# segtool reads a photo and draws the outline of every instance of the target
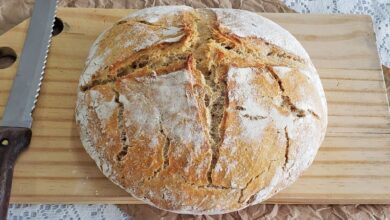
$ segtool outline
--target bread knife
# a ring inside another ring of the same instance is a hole
[[[57,0],[36,0],[35,3],[26,38],[20,59],[19,66],[11,88],[6,107],[0,125],[0,220],[6,219],[11,189],[14,164],[19,154],[28,147],[32,134],[31,128],[32,124],[32,115],[39,93],[44,71],[48,51],[51,39],[56,10]]]

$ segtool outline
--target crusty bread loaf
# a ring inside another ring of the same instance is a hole
[[[279,26],[265,18],[247,11],[227,9],[194,9],[184,6],[149,8],[135,12],[115,24],[99,36],[90,51],[85,70],[80,79],[76,116],[82,142],[86,150],[106,176],[133,196],[159,208],[180,213],[199,214],[214,214],[234,211],[265,200],[292,183],[311,164],[324,137],[327,124],[327,105],[320,79],[305,50],[293,36]]]

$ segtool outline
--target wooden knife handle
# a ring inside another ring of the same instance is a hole
[[[7,212],[8,208],[11,189],[13,172],[14,165],[15,161],[18,156],[23,150],[27,148],[30,142],[32,133],[31,130],[32,129],[24,128],[0,127],[0,220],[5,220],[7,216]]]

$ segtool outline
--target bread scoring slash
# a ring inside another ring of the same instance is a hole
[[[188,214],[219,214],[238,210],[263,201],[293,183],[312,162],[324,138],[327,125],[327,105],[320,79],[307,53],[298,41],[288,32],[268,19],[248,11],[229,9],[195,9],[185,6],[163,6],[143,9],[133,13],[119,21],[100,35],[91,48],[84,72],[81,76],[76,111],[76,120],[79,127],[82,144],[106,177],[136,198],[161,209]]]

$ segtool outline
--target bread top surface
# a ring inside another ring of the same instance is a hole
[[[84,73],[81,77],[76,110],[76,117],[83,145],[105,175],[132,195],[156,207],[180,213],[199,214],[217,214],[238,210],[265,200],[290,184],[311,164],[324,137],[327,124],[327,107],[323,89],[319,77],[306,52],[297,40],[284,29],[265,18],[247,11],[227,9],[195,9],[185,6],[165,6],[140,10],[119,21],[99,36],[91,48]]]

